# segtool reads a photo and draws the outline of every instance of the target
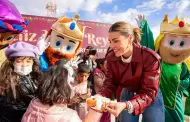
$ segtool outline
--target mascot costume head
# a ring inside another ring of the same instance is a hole
[[[168,15],[165,15],[164,19],[161,24],[160,27],[160,34],[157,38],[155,42],[155,51],[159,53],[162,59],[161,66],[161,71],[160,88],[162,92],[165,108],[165,121],[168,122],[184,122],[184,117],[183,102],[182,97],[183,95],[187,97],[189,96],[190,90],[190,76],[187,63],[185,62],[190,56],[190,24],[186,22],[186,18],[179,19],[177,16],[173,21],[169,22],[168,21]],[[190,111],[190,108],[186,109]]]
[[[15,6],[8,0],[0,0],[0,58],[0,65],[6,58],[4,54],[5,49],[8,45],[12,43],[15,37],[19,34],[24,32],[24,30],[28,24],[27,21],[24,20],[19,12]]]
[[[158,51],[161,56],[163,61],[168,63],[171,64],[177,64],[187,60],[190,55],[190,24],[187,23],[185,19],[186,18],[179,19],[177,16],[173,21],[169,22],[168,21],[168,15],[165,15],[165,17],[163,21],[160,26],[160,34],[156,40],[155,45],[155,50],[157,53]]]
[[[80,49],[82,46],[84,31],[85,27],[84,27],[76,21],[81,17],[79,15],[75,15],[75,17],[73,18],[68,18],[65,16],[60,18],[52,25],[51,29],[48,33],[46,37],[45,41],[49,43],[47,48],[46,48],[44,52],[40,58],[41,66],[42,71],[44,71],[49,68],[48,67],[53,65],[58,61],[63,58],[69,60],[75,56],[80,50]]]

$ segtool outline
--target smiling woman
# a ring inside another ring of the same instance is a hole
[[[105,80],[104,84],[98,94],[94,96],[97,99],[102,99],[102,96],[106,97],[111,98],[113,97],[113,93],[115,93],[117,88],[119,87],[123,88],[120,99],[120,102],[114,103],[111,102],[104,105],[102,107],[112,114],[116,116],[120,115],[120,121],[123,122],[129,121],[130,122],[138,122],[139,118],[139,115],[143,113],[144,122],[164,122],[164,108],[162,95],[159,89],[160,67],[160,57],[153,51],[147,48],[141,47],[139,43],[141,39],[141,37],[139,29],[135,29],[126,22],[117,22],[111,26],[109,30],[109,36],[108,34],[111,49],[114,49],[106,56],[107,64],[107,71]],[[89,115],[90,115],[93,110],[92,109],[89,111]]]

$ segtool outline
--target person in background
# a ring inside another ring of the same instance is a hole
[[[99,58],[101,59],[96,59],[97,67],[96,69],[95,67],[94,74],[94,88],[96,93],[98,93],[98,92],[103,85],[103,83],[105,79],[105,74],[107,71],[107,63],[105,59],[106,58]]]
[[[98,93],[101,88],[103,85],[103,83],[105,79],[105,74],[107,71],[107,63],[105,59],[106,58],[99,58],[101,59],[96,59],[97,67],[96,69],[95,67],[94,74],[94,88],[96,93]],[[104,112],[102,118],[101,116],[100,122],[111,122],[111,117],[110,113],[106,112]]]
[[[97,52],[96,48],[92,47],[93,46],[88,46],[87,48],[86,46],[85,52],[82,58],[84,63],[87,63],[85,64],[89,65],[90,69],[90,75],[88,79],[91,83],[91,86],[90,87],[92,91],[92,95],[96,94],[95,93],[94,87],[94,83],[93,79],[94,81],[93,74],[94,70],[97,66],[96,62],[95,61],[95,57],[97,53]]]
[[[97,53],[97,51],[94,47],[90,46],[86,47],[83,59],[84,62],[87,63],[88,66],[89,64],[91,72],[93,72],[93,71],[97,66],[96,62],[95,61],[95,57]]]
[[[77,111],[79,116],[81,119],[82,120],[84,119],[87,113],[86,98],[87,98],[91,95],[91,91],[89,87],[90,82],[88,80],[90,73],[90,69],[88,65],[84,63],[81,63],[78,65],[77,78],[75,82],[75,84],[73,84],[74,88],[75,95],[73,99],[74,104],[73,105],[73,109]]]
[[[20,122],[22,117],[32,98],[35,97],[39,79],[41,75],[40,67],[38,61],[37,56],[38,58],[38,51],[37,47],[28,43],[22,42],[16,42],[16,43],[9,45],[6,50],[5,53],[7,59],[5,60],[0,69],[0,121]]]

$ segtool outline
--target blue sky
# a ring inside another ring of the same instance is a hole
[[[147,18],[149,24],[153,32],[155,37],[159,34],[159,26],[165,14],[169,14],[169,19],[172,20],[177,15],[179,15],[179,17],[185,17],[190,18],[190,0],[54,0],[54,1],[57,5],[57,17],[61,16],[65,14],[69,17],[73,17],[74,13],[79,13],[81,17],[80,19],[82,20],[86,20],[102,22],[107,23],[113,23],[120,20],[126,21],[136,27],[138,27],[134,18],[139,14],[145,14]],[[53,0],[11,0],[9,1],[13,2],[22,14],[29,14],[33,15],[46,16],[46,12],[45,5],[47,2],[51,2]]]

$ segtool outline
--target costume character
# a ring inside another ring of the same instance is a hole
[[[6,57],[4,52],[5,52],[7,46],[12,43],[15,37],[19,34],[24,32],[24,30],[28,24],[28,22],[23,19],[21,15],[17,9],[14,4],[13,4],[8,0],[1,0],[0,3],[0,36],[0,64],[5,61]]]
[[[42,40],[39,40],[38,45],[40,51],[43,52],[40,58],[41,71],[46,71],[49,67],[53,65],[58,61],[61,59],[66,58],[64,59],[71,60],[80,50],[80,49],[82,46],[84,31],[85,27],[84,27],[76,21],[80,18],[79,15],[75,15],[75,17],[73,18],[68,18],[65,16],[58,19],[52,26],[44,41],[42,36]],[[44,53],[43,51],[45,49]]]
[[[188,68],[186,63],[184,62],[189,58],[190,54],[190,24],[188,24],[185,20],[185,18],[179,19],[177,16],[173,21],[169,22],[168,21],[168,15],[165,15],[165,17],[160,26],[160,34],[157,38],[155,42],[155,51],[159,53],[162,59],[161,64],[161,71],[160,88],[162,92],[165,106],[165,122],[184,122],[184,114],[182,97],[183,95],[187,97],[189,96],[190,86],[190,77]]]

